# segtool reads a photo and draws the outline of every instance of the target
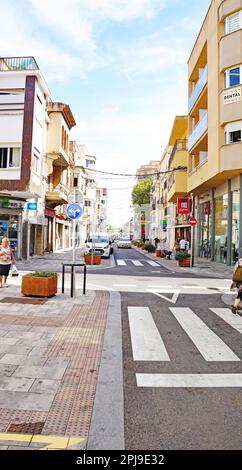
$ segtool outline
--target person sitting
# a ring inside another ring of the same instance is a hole
[[[172,251],[171,251],[166,239],[164,239],[163,241],[162,239],[161,246],[161,254],[162,256],[168,258],[166,259],[171,259],[171,257]]]

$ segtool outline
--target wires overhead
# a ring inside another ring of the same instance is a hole
[[[89,172],[92,172],[98,174],[103,174],[115,176],[125,177],[129,177],[136,178],[144,175],[120,173],[119,173],[103,171],[94,169],[88,169]],[[150,177],[155,176],[159,177],[159,175],[171,173],[177,171],[186,171],[188,167],[184,166],[178,166],[165,171],[158,171],[154,173],[146,174],[144,176],[146,177]]]

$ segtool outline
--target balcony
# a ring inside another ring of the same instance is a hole
[[[203,135],[208,129],[208,113],[205,113],[205,114],[195,127],[192,132],[189,136],[188,141],[188,147],[189,153],[191,150]]]
[[[242,28],[236,31],[222,37],[220,43],[220,72],[228,68],[232,67],[236,64],[242,64]]]
[[[39,70],[39,68],[33,56],[27,56],[25,57],[0,57],[0,71],[20,71],[35,70]]]
[[[224,145],[221,148],[220,154],[221,158],[221,171],[231,171],[236,170],[236,174],[238,173],[238,169],[241,173],[242,167],[242,161],[241,157],[242,153],[242,142],[236,142],[236,143]]]
[[[188,109],[190,114],[190,112],[198,99],[206,85],[208,81],[208,70],[207,66],[206,66],[203,71],[203,72],[194,89],[189,99]]]
[[[59,205],[66,204],[68,203],[68,196],[69,190],[66,186],[61,183],[60,183],[56,186],[55,186],[51,183],[46,186],[46,197],[47,205],[52,208],[53,208]]]

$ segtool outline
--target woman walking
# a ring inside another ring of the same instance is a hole
[[[8,287],[7,282],[7,277],[8,277],[12,262],[15,266],[15,261],[12,250],[10,246],[9,240],[6,238],[2,238],[2,243],[0,247],[0,288],[4,287]]]

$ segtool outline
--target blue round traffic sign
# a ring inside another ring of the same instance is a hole
[[[82,216],[83,210],[81,206],[73,203],[74,204],[70,204],[67,208],[67,210],[66,212],[69,218],[73,220],[77,219]]]

